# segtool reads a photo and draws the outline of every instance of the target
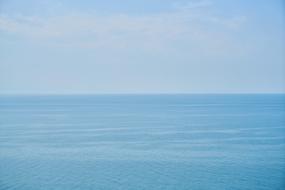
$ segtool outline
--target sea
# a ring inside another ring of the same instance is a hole
[[[0,95],[0,190],[285,190],[285,94],[151,94],[122,94],[110,95]]]

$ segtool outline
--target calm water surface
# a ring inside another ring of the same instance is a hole
[[[95,96],[0,96],[0,190],[178,190],[280,190],[285,188],[285,95],[97,95]]]

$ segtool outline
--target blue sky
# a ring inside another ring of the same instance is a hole
[[[58,94],[73,93],[285,93],[285,59],[283,51],[285,51],[285,35],[284,6],[281,0],[238,0],[121,0],[107,0],[103,1],[95,0],[76,1],[72,0],[25,0],[0,0],[0,93],[22,94],[29,93],[35,94],[54,93]]]

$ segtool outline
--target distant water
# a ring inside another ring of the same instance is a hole
[[[285,95],[99,95],[95,96],[0,96],[0,190],[280,190],[285,188]]]

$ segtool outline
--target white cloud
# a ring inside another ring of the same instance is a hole
[[[206,0],[192,0],[185,4],[178,3],[174,3],[174,7],[181,10],[185,10],[203,8],[209,7],[214,4],[210,1]]]
[[[206,11],[191,11],[204,6],[210,6],[211,2],[206,1],[187,3],[182,10],[181,6],[169,12],[154,14],[150,15],[136,16],[124,14],[116,15],[111,15],[85,14],[81,13],[45,18],[40,18],[19,16],[15,17],[0,16],[0,30],[16,34],[36,41],[60,46],[86,48],[136,48],[153,51],[154,50],[161,50],[170,49],[177,45],[188,46],[195,48],[201,48],[207,51],[213,47],[212,51],[223,51],[228,49],[228,45],[226,41],[229,39],[229,30],[238,28],[245,21],[245,17],[224,18],[211,15]]]
[[[224,19],[226,18],[211,17],[210,20],[214,23],[221,24],[219,25],[224,25],[224,26],[229,28],[230,29],[239,29],[239,27],[241,27],[246,21],[247,20],[245,16],[233,16],[235,17]]]

